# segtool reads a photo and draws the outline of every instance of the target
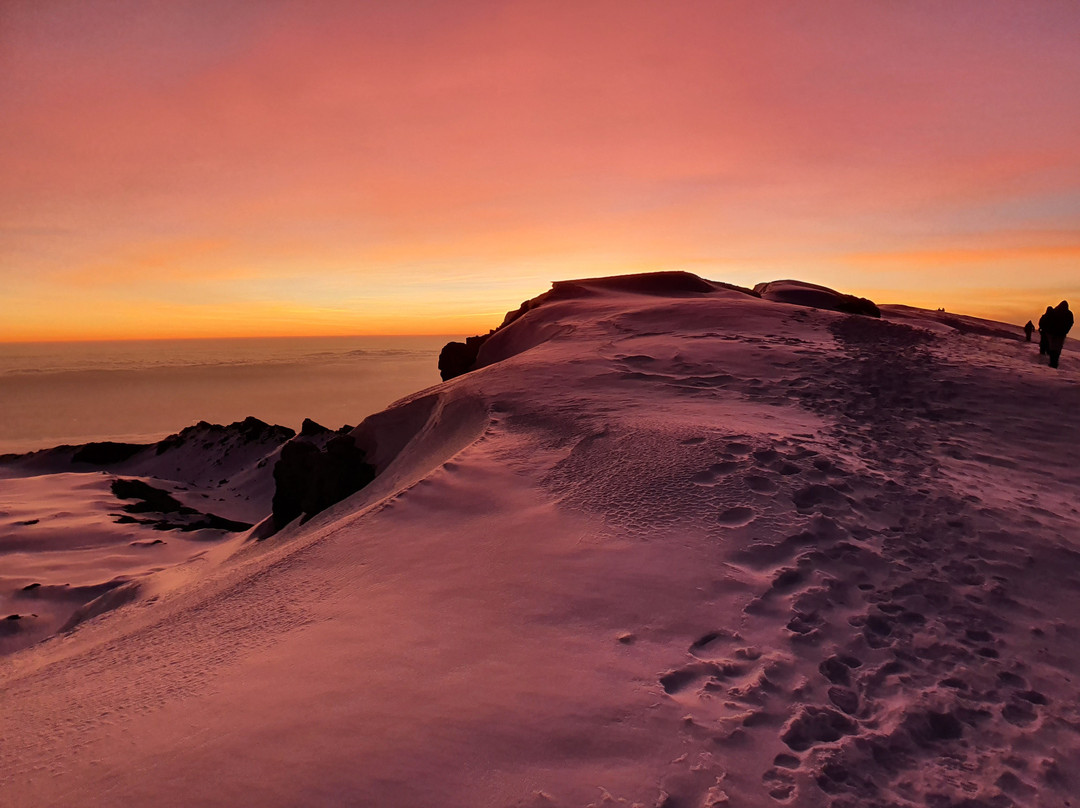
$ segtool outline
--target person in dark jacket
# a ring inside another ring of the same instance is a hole
[[[1050,317],[1052,319],[1054,308],[1048,305],[1045,313],[1041,316],[1038,324],[1038,328],[1040,335],[1040,355],[1047,354],[1048,342],[1048,334],[1046,327]]]
[[[1035,329],[1034,325],[1029,319],[1023,328],[1027,342],[1031,341],[1032,334]]]
[[[1074,323],[1074,316],[1068,306],[1067,301],[1062,301],[1052,312],[1048,319],[1047,327],[1048,335],[1048,350],[1050,367],[1057,368],[1065,337]]]

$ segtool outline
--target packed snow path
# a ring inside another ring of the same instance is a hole
[[[721,462],[711,473],[741,474],[751,490],[782,494],[799,512],[819,514],[806,531],[773,541],[751,543],[733,554],[735,562],[767,574],[770,584],[755,591],[737,635],[719,628],[696,639],[687,651],[695,660],[662,678],[665,690],[688,704],[695,724],[706,726],[734,718],[730,741],[745,744],[748,726],[772,725],[787,747],[761,776],[770,796],[780,802],[815,803],[813,793],[797,800],[800,786],[838,796],[833,805],[955,805],[1068,804],[1067,769],[1058,750],[1075,749],[1078,728],[1071,634],[1075,631],[1076,547],[1062,538],[1076,536],[1078,419],[1067,411],[1077,398],[1071,389],[1056,406],[1045,407],[1038,390],[983,355],[984,339],[937,338],[915,328],[852,316],[830,326],[845,354],[814,367],[814,385],[797,378],[791,386],[804,404],[834,421],[825,434],[844,450],[840,456],[820,451],[821,440],[718,446]],[[974,372],[940,357],[955,352],[982,367]],[[1022,447],[1003,440],[1002,417],[1010,434],[1025,437]],[[775,653],[777,635],[790,640],[792,653]],[[820,680],[790,674],[805,669],[815,662]],[[1051,710],[1050,702],[1063,687],[1065,702]],[[978,377],[995,376],[992,396]],[[749,651],[740,645],[750,636],[761,643]],[[791,683],[802,705],[791,710]],[[808,772],[800,752],[815,761]]]
[[[1077,592],[1080,588],[1080,377],[1068,352],[1058,372],[1041,365],[1034,345],[948,326],[930,312],[887,311],[884,321],[760,300],[732,291],[678,296],[631,294],[597,283],[578,298],[543,303],[491,338],[480,358],[492,364],[413,397],[360,425],[383,472],[370,487],[314,519],[260,543],[226,543],[189,564],[148,577],[137,600],[0,663],[0,789],[12,804],[103,804],[565,806],[1066,806],[1078,788],[1080,712]]]

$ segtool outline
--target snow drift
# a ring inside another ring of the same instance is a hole
[[[524,306],[482,343],[470,371],[371,417],[350,433],[379,473],[360,492],[264,541],[223,537],[143,578],[136,595],[68,632],[0,660],[0,787],[10,804],[587,806],[1067,806],[1080,762],[1076,592],[1080,585],[1080,386],[1072,352],[1052,371],[1002,323],[990,334],[942,322],[937,313],[881,308],[881,319],[786,302],[698,279],[665,277],[572,282]],[[69,473],[62,481],[89,524],[109,475]],[[51,516],[5,502],[4,531],[27,542]],[[4,573],[5,596],[18,600],[31,579],[32,545],[22,544],[20,576]],[[12,476],[1,484],[27,486],[26,503],[50,475]]]
[[[837,292],[829,288],[792,280],[783,280],[759,284],[753,290],[764,299],[840,312],[876,317],[880,317],[880,310],[876,304],[867,299]]]

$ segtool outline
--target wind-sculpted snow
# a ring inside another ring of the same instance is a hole
[[[12,616],[0,632],[0,654],[9,653],[68,630],[90,618],[135,600],[148,578],[201,557],[208,547],[250,527],[268,514],[273,490],[271,471],[282,444],[294,436],[293,430],[249,418],[226,426],[200,422],[153,444],[92,443],[7,456],[0,463],[0,610]]]
[[[558,326],[544,325],[560,318],[551,311],[554,305],[564,301],[574,301],[614,294],[646,295],[651,297],[692,298],[724,291],[760,297],[758,292],[730,284],[705,280],[684,271],[667,271],[556,282],[548,292],[526,301],[517,309],[508,313],[499,327],[486,334],[469,337],[463,342],[451,342],[445,346],[439,358],[439,368],[443,379],[448,380],[476,368],[495,363],[551,339],[568,335],[573,329],[565,324]],[[546,308],[543,318],[532,318],[527,327],[507,329],[525,315],[542,307]]]
[[[107,613],[86,612],[71,632],[0,661],[0,787],[11,804],[573,806],[916,808],[1064,806],[1073,801],[1080,758],[1079,619],[1072,604],[1080,584],[1080,386],[1072,352],[1052,374],[1027,343],[943,322],[938,311],[874,318],[758,298],[736,289],[651,290],[645,281],[569,287],[518,313],[484,345],[492,361],[370,418],[350,433],[379,472],[370,485],[312,518],[261,542],[234,540],[157,575],[82,594],[120,603]],[[6,506],[5,531],[31,514]]]
[[[756,285],[754,291],[765,299],[786,303],[866,316],[879,317],[880,311],[876,304],[867,299],[841,293],[829,288],[803,282],[790,280],[780,280]]]

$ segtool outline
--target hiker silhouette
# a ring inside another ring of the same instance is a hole
[[[1057,369],[1065,338],[1074,323],[1074,316],[1069,307],[1067,301],[1063,300],[1057,307],[1051,310],[1044,316],[1047,320],[1044,332],[1047,336],[1047,350],[1050,366]]]
[[[1027,342],[1031,341],[1032,334],[1035,329],[1034,325],[1029,319],[1023,328]]]
[[[1048,354],[1048,334],[1047,327],[1049,320],[1053,315],[1054,310],[1052,306],[1047,306],[1046,311],[1040,318],[1038,322],[1038,328],[1040,335],[1040,355]]]

